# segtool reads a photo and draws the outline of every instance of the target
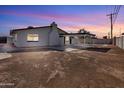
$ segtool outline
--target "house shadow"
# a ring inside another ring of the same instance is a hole
[[[75,49],[82,50],[93,51],[100,52],[104,52],[104,53],[109,51],[111,48],[108,48],[104,47],[106,48],[102,47],[98,48],[99,47],[87,47],[83,48],[85,47],[81,48],[83,47],[73,46],[52,46],[46,47],[47,46],[43,47],[12,47],[14,48],[5,52],[10,53],[14,53],[27,52],[35,52],[48,51],[62,51],[60,52],[65,51],[67,50],[65,49],[71,48],[72,50]]]
[[[53,47],[18,47],[12,48],[14,49],[6,52],[9,53],[14,53],[27,52],[34,52],[47,51],[64,51],[64,47],[61,47],[55,46]]]
[[[89,47],[91,48],[87,48],[83,50],[93,51],[100,52],[104,52],[104,53],[108,52],[111,48],[101,48]]]

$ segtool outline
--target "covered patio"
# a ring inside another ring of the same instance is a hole
[[[81,30],[77,33],[73,33],[63,34],[59,35],[64,38],[64,45],[67,45],[65,46],[70,45],[75,46],[79,46],[83,45],[84,46],[91,45],[93,43],[92,40],[94,37],[95,39],[95,35],[90,33],[91,32],[88,32],[83,29],[84,30]]]

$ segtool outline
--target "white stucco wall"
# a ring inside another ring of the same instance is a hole
[[[58,28],[56,23],[54,22],[50,24],[50,26],[41,27],[29,28],[23,29],[19,29],[11,30],[11,31],[10,33],[13,38],[12,42],[13,42],[16,47],[25,47],[40,46],[64,46],[64,37],[59,36],[62,34],[65,34],[66,32],[59,28]],[[38,36],[39,40],[37,41],[27,41],[27,35],[30,34],[38,34]]]
[[[17,36],[17,40],[15,40],[13,41],[15,45],[15,46],[20,47],[24,47],[39,46],[54,46],[58,45],[56,46],[60,45],[59,33],[58,32],[56,28],[55,28],[47,27],[49,28],[44,28],[32,29],[26,30],[16,31]],[[39,36],[39,41],[37,42],[28,42],[27,39],[27,35],[29,34],[38,34]]]
[[[122,47],[124,50],[124,36],[122,36]]]
[[[120,48],[124,49],[124,36],[120,36],[122,37],[116,37],[116,46],[120,47]]]
[[[37,46],[43,46],[48,45],[48,33],[49,29],[44,28],[41,28],[37,29],[33,29],[18,31],[16,32],[17,36],[17,40],[14,41],[14,44],[18,47],[24,47]],[[39,36],[39,41],[37,42],[28,42],[27,39],[27,35],[29,34],[38,34]]]
[[[119,45],[118,45],[121,49],[122,47],[122,37],[120,37],[119,40]]]
[[[48,36],[49,34],[49,46],[59,46],[60,44],[59,33],[57,27],[58,26],[54,26],[52,27],[51,28],[51,32],[49,32]]]
[[[116,37],[116,46],[119,46],[119,37]]]
[[[60,46],[64,46],[65,45],[64,42],[64,37],[61,37],[59,38],[60,42]]]

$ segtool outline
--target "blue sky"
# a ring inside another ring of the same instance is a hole
[[[12,29],[19,28],[24,28],[28,26],[44,26],[49,25],[54,21],[57,23],[60,28],[68,32],[76,32],[80,29],[84,28],[90,31],[95,34],[99,37],[102,37],[103,35],[107,35],[107,34],[110,30],[110,21],[106,14],[110,13],[114,10],[114,6],[92,5],[93,6],[89,5],[67,5],[43,5],[39,6],[35,5],[34,6],[30,5],[23,6],[25,5],[17,6],[12,5],[6,6],[2,6],[1,4],[0,9],[0,35],[9,35],[9,31]],[[121,27],[123,30],[124,18],[124,13],[122,12],[124,8],[122,6],[116,23],[115,29],[116,31],[115,35],[116,34],[118,34],[117,29],[118,31]]]

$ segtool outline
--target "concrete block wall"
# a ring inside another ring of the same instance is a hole
[[[120,47],[120,48],[124,49],[124,36],[120,36],[122,37],[116,37],[116,46]]]
[[[95,44],[111,44],[111,39],[92,39],[92,43]]]
[[[124,49],[124,35],[122,38],[123,42],[122,40],[123,44],[122,45],[123,47],[122,48]]]

